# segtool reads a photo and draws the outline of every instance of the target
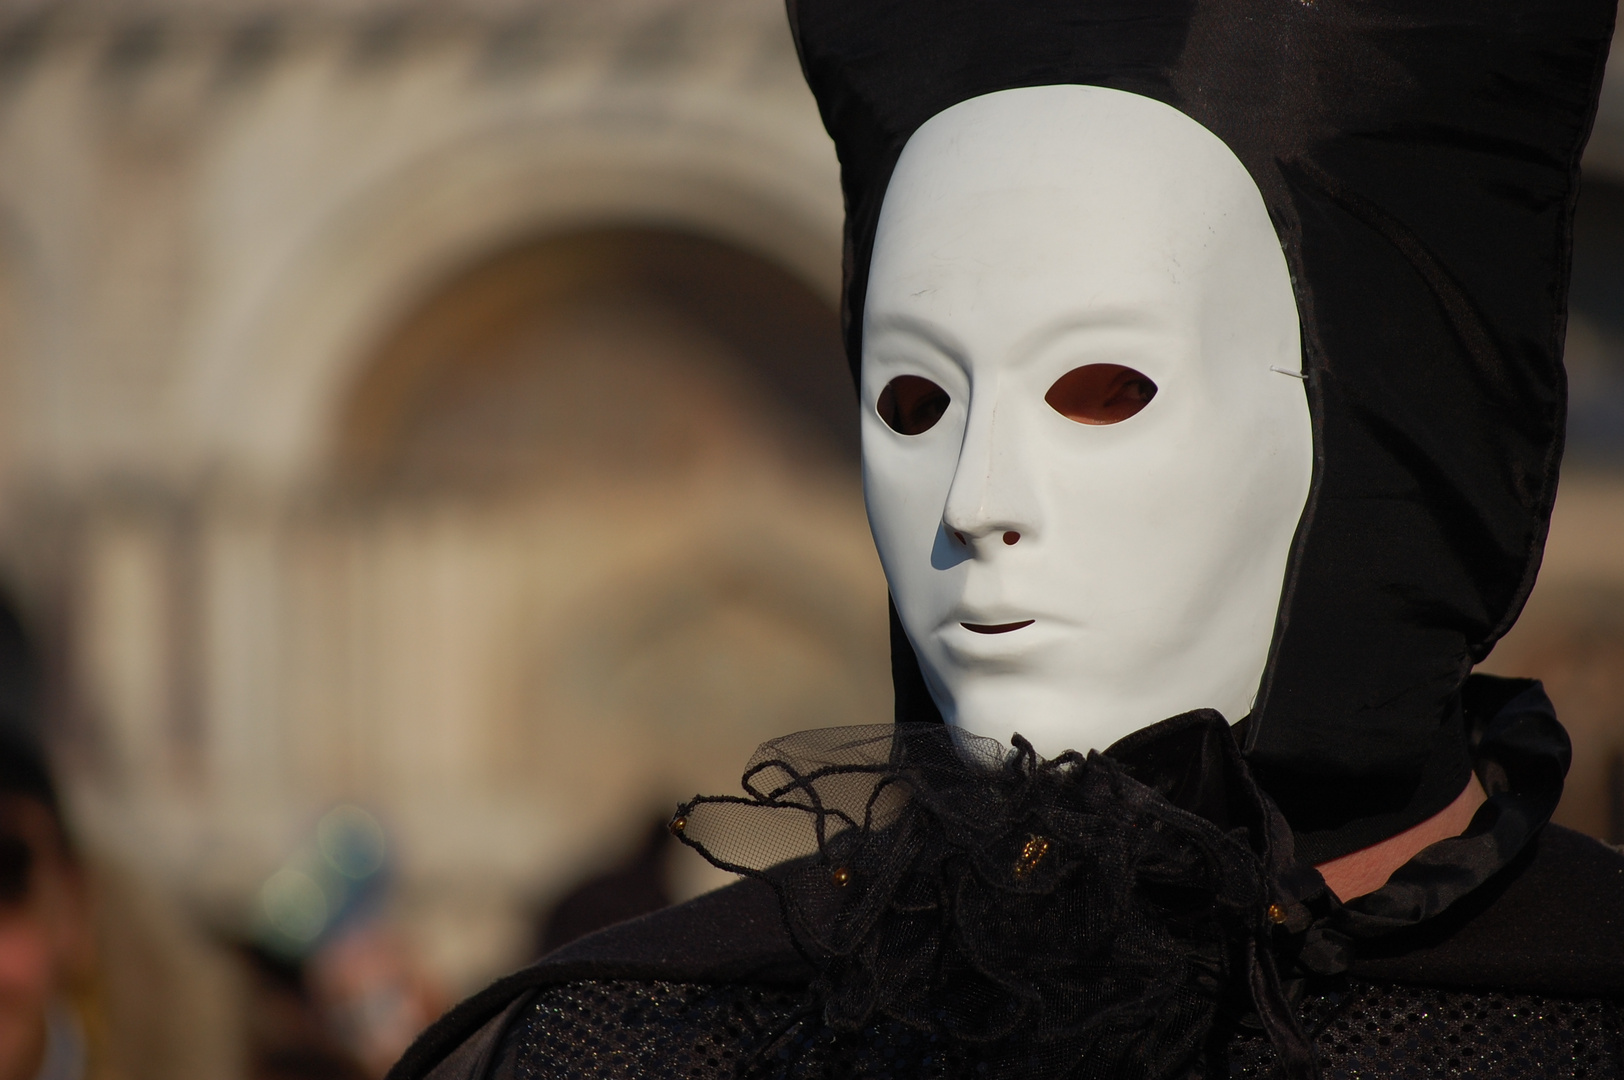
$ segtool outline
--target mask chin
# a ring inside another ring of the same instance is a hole
[[[932,696],[947,721],[1000,740],[1020,731],[1043,753],[1103,747],[1152,722],[1196,708],[1216,708],[1233,722],[1249,711],[1267,660],[1294,534],[1310,487],[1313,453],[1295,302],[1284,258],[1258,189],[1232,151],[1177,109],[1140,96],[1088,86],[1050,86],[1004,91],[963,102],[929,120],[911,137],[890,180],[878,225],[865,306],[862,374],[864,474],[870,521],[897,608]]]

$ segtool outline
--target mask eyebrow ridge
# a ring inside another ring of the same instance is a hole
[[[1051,321],[1026,335],[1019,342],[1013,353],[1021,359],[1028,359],[1052,347],[1069,336],[1081,333],[1103,331],[1155,338],[1168,336],[1170,329],[1155,312],[1127,306],[1110,306],[1079,314],[1070,314]]]
[[[967,369],[967,351],[947,330],[930,320],[911,315],[896,313],[875,316],[868,320],[864,332],[864,352],[866,356],[870,341],[883,335],[900,333],[920,340],[962,368]]]

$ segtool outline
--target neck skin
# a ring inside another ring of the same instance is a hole
[[[1339,900],[1344,901],[1373,892],[1385,885],[1393,873],[1422,850],[1437,841],[1460,835],[1488,796],[1474,773],[1458,797],[1439,813],[1403,832],[1368,847],[1320,864],[1316,868]]]

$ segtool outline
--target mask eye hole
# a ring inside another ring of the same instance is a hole
[[[918,435],[932,428],[942,417],[952,400],[947,392],[935,383],[920,376],[904,375],[891,380],[882,391],[877,401],[877,414],[893,430],[904,435]]]
[[[1137,370],[1118,364],[1091,364],[1071,370],[1057,380],[1045,395],[1045,401],[1059,413],[1076,422],[1092,425],[1108,425],[1118,423],[1135,415],[1151,401],[1158,389],[1154,382]]]

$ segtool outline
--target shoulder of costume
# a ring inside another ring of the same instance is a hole
[[[456,1006],[422,1034],[388,1074],[387,1080],[443,1080],[478,1077],[520,1002],[534,989],[584,981],[637,980],[794,986],[806,984],[812,971],[795,950],[784,927],[775,895],[762,881],[747,879],[687,902],[612,926],[562,947],[528,967],[503,978]]]
[[[1550,825],[1500,873],[1435,919],[1366,944],[1350,971],[1356,978],[1471,990],[1501,990],[1561,997],[1612,996],[1624,994],[1624,851],[1563,827]]]

